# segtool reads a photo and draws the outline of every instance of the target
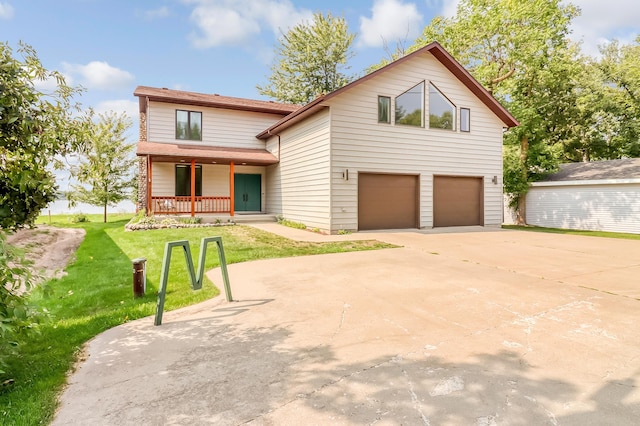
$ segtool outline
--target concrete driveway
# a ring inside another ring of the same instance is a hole
[[[404,246],[397,249],[260,261],[229,266],[234,302],[228,303],[221,298],[164,315],[164,325],[155,328],[150,317],[106,331],[88,344],[89,357],[71,377],[54,425],[228,425],[370,424],[393,425],[636,425],[640,420],[640,241],[496,230],[492,232],[466,232],[442,234],[411,232],[356,234],[351,238],[376,238]],[[220,284],[220,271],[211,271],[210,278]],[[301,238],[310,233],[286,230]]]

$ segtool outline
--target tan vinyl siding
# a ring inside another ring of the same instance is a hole
[[[640,234],[640,184],[594,184],[568,185],[559,184],[552,186],[531,187],[527,194],[527,203],[526,219],[528,224],[545,227],[585,230],[599,230],[604,231]]]
[[[331,99],[332,163],[332,231],[343,229],[357,229],[357,202],[358,172],[389,173],[416,173],[420,175],[420,227],[433,227],[433,175],[452,175],[484,177],[484,224],[499,226],[502,219],[502,122],[440,63],[428,53],[397,66],[389,73],[379,75],[342,94]],[[377,95],[392,97],[391,111],[395,109],[395,97],[421,82],[425,80],[425,127],[377,123]],[[428,85],[431,80],[456,107],[456,131],[428,129]],[[471,112],[471,132],[459,132],[459,107],[469,108]],[[349,180],[344,180],[342,176],[345,169],[349,169]],[[498,185],[492,183],[492,176],[498,176]]]
[[[151,188],[152,196],[175,196],[175,163],[152,163],[152,186]]]
[[[329,128],[330,112],[326,110],[316,114],[307,120],[284,131],[280,136],[280,164],[268,167],[266,176],[268,200],[266,206],[267,212],[282,215],[287,219],[304,223],[308,226],[328,230],[330,226],[330,159]],[[278,156],[278,136],[269,139],[266,148]]]
[[[148,122],[148,141],[153,142],[161,142],[183,144],[198,144],[239,148],[264,149],[264,141],[255,138],[256,135],[280,119],[279,115],[193,106],[154,102],[150,102],[147,118]],[[202,111],[202,141],[184,140],[176,140],[175,135],[176,110]]]
[[[230,167],[227,165],[203,165],[202,178],[202,196],[229,196],[230,189],[229,180],[229,171]]]

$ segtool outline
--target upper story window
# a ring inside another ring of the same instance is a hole
[[[390,123],[390,97],[382,96],[378,96],[378,123]]]
[[[202,113],[193,111],[176,110],[176,139],[187,140],[202,140]]]
[[[424,81],[415,86],[395,98],[395,123],[422,127],[423,125],[424,85]]]
[[[468,108],[460,108],[460,131],[465,132],[470,132],[470,109]]]
[[[455,106],[431,83],[429,86],[429,127],[434,128],[451,130],[455,130],[456,110]]]

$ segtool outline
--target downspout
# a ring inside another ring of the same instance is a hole
[[[196,176],[195,159],[191,159],[191,176],[190,189],[191,187],[190,211],[191,217],[195,217],[195,201],[196,193],[195,195],[196,189]]]
[[[152,215],[154,213],[152,209],[153,206],[152,201],[152,159],[150,155],[147,155],[147,216]]]
[[[230,190],[229,188],[230,194],[230,215],[232,218],[235,214],[235,193],[234,180],[235,170],[234,172],[235,165],[233,161],[231,161],[229,170],[230,170],[229,184]]]

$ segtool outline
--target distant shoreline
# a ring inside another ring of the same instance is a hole
[[[103,213],[103,207],[99,206],[96,206],[84,203],[78,203],[75,207],[70,208],[66,199],[62,199],[60,200],[56,200],[48,205],[48,206],[40,212],[42,215],[72,214],[80,213],[89,214],[99,214]],[[135,213],[136,208],[133,202],[127,200],[122,202],[121,202],[114,206],[108,206],[107,211],[109,213]]]

